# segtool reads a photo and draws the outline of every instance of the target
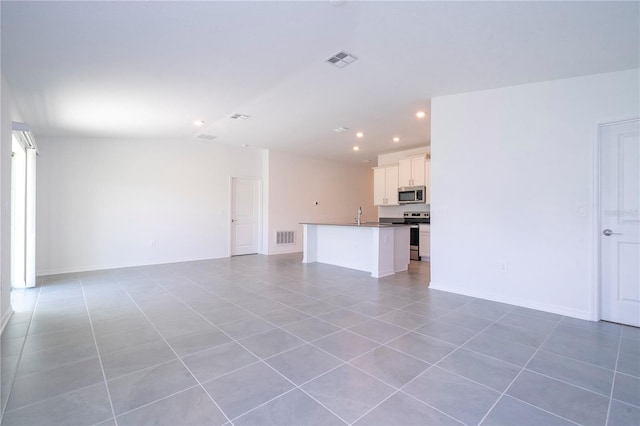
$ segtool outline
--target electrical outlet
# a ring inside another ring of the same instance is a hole
[[[503,263],[501,263],[500,266],[499,265],[501,271],[505,273],[509,271],[509,264],[505,262]]]
[[[156,240],[151,240],[150,242],[150,246],[153,247],[157,247],[157,245],[158,245]]]

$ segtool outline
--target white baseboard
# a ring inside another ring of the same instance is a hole
[[[94,271],[123,268],[148,266],[161,265],[184,262],[191,262],[215,259],[226,258],[230,256],[222,256],[220,257],[196,258],[172,259],[167,259],[160,261],[149,263],[113,264],[109,264],[85,266],[77,266],[57,268],[38,270],[36,275],[39,277],[41,276],[61,274]]]
[[[299,247],[293,246],[291,246],[288,248],[279,247],[267,253],[267,255],[278,255],[283,254],[302,253],[303,249]]]
[[[44,276],[70,273],[74,273],[94,271],[123,268],[149,266],[170,264],[174,263],[189,262],[228,258],[231,256],[221,256],[219,257],[195,258],[176,259],[166,260],[150,263],[141,264],[137,263],[125,264],[109,264],[86,266],[78,266],[46,269],[38,270],[36,275],[39,277]],[[297,253],[302,253],[302,251],[298,249],[293,249],[292,251],[273,253],[267,254],[270,255],[288,254]],[[264,255],[263,253],[257,253]]]
[[[392,269],[390,270],[380,271],[376,276],[376,271],[372,272],[371,275],[372,277],[377,278],[381,278],[393,275],[397,272]],[[364,271],[367,272],[369,271]]]
[[[439,290],[478,298],[532,309],[590,321],[593,321],[593,316],[591,312],[578,310],[556,305],[536,302],[521,298],[507,297],[499,295],[486,293],[478,290],[464,287],[457,287],[438,282],[431,281],[430,286],[431,289]]]

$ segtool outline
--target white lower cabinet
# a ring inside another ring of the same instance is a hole
[[[430,224],[419,224],[419,256],[424,259],[425,258],[430,259]]]

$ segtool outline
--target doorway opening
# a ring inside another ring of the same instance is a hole
[[[11,182],[11,282],[12,288],[34,287],[36,283],[35,270],[35,256],[36,178],[36,166],[37,148],[33,137],[28,127],[21,123],[13,123],[12,145]]]

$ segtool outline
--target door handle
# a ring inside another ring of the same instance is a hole
[[[232,223],[235,222],[235,219],[232,219],[231,221]]]
[[[620,235],[623,233],[618,232],[614,232],[610,229],[604,229],[602,232],[602,234],[606,236],[616,235]]]

